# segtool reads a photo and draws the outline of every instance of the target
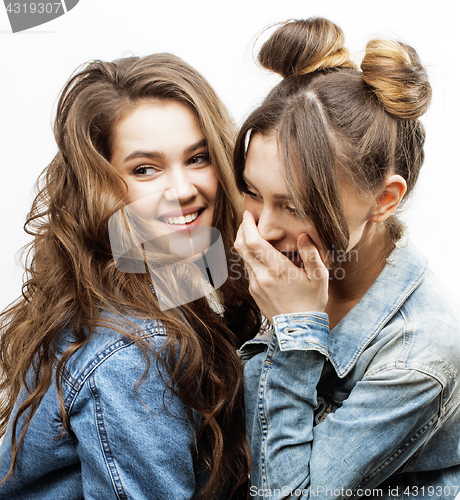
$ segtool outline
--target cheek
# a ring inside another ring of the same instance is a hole
[[[156,220],[160,199],[159,201],[158,196],[151,195],[149,196],[142,197],[130,203],[127,208],[137,215],[146,221],[150,221]]]
[[[313,239],[310,228],[304,224],[300,222],[296,221],[292,221],[292,217],[291,220],[281,221],[282,224],[285,229],[286,233],[292,240],[297,241],[297,240],[301,234],[306,233]]]
[[[216,174],[214,168],[210,168],[204,169],[201,171],[197,171],[195,185],[199,191],[203,194],[210,204],[214,204],[216,198],[219,182]]]
[[[153,183],[133,183],[128,185],[128,190],[126,196],[126,209],[131,211],[146,220],[151,220],[155,218],[159,205],[163,197],[163,192],[153,185]]]
[[[329,253],[324,247],[319,236],[318,232],[314,226],[309,224],[303,226],[303,228],[298,234],[299,237],[301,233],[306,232],[311,239],[318,250],[322,259],[324,263],[327,263],[329,258]]]
[[[135,203],[143,197],[139,190],[132,186],[128,185],[128,189],[125,197],[127,206],[129,204]]]
[[[132,182],[131,183],[129,179],[124,179],[126,183],[127,188],[126,197],[125,195],[126,203],[126,204],[130,204],[139,200],[143,197],[142,190],[139,186]]]

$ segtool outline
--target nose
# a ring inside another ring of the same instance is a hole
[[[175,168],[177,169],[172,169],[168,176],[168,187],[165,191],[165,199],[170,202],[179,201],[179,203],[183,204],[194,198],[199,193],[196,187],[189,177],[189,173],[183,168]]]
[[[272,243],[280,240],[286,235],[285,230],[279,219],[273,211],[263,208],[258,216],[259,217],[255,216],[255,220],[257,224],[260,235],[267,241]]]

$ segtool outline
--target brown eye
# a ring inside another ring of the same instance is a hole
[[[134,170],[134,174],[140,176],[151,176],[160,171],[160,170],[152,166],[148,166],[144,165],[138,167]]]
[[[196,155],[189,159],[187,162],[188,165],[197,166],[203,166],[201,167],[207,166],[210,164],[210,160],[209,153],[203,153]]]
[[[241,191],[246,195],[247,195],[251,198],[256,198],[257,196],[257,194],[251,191],[247,188],[245,188]]]
[[[286,206],[285,208],[292,214],[296,216],[300,215],[299,214],[296,208],[291,206]]]

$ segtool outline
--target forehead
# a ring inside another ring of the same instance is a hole
[[[114,148],[128,149],[141,147],[167,149],[182,143],[186,145],[197,141],[204,137],[197,117],[193,110],[181,102],[175,101],[142,101],[132,109],[114,126]]]
[[[264,191],[267,195],[282,194],[286,194],[286,188],[282,170],[282,165],[279,156],[278,146],[275,137],[271,136],[266,136],[256,133],[251,139],[248,148],[243,175],[244,180],[259,191]]]

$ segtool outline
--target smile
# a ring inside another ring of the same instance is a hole
[[[159,219],[166,223],[172,225],[183,225],[188,224],[192,222],[197,219],[204,209],[201,209],[193,213],[184,216],[172,217],[168,217],[164,216]]]

